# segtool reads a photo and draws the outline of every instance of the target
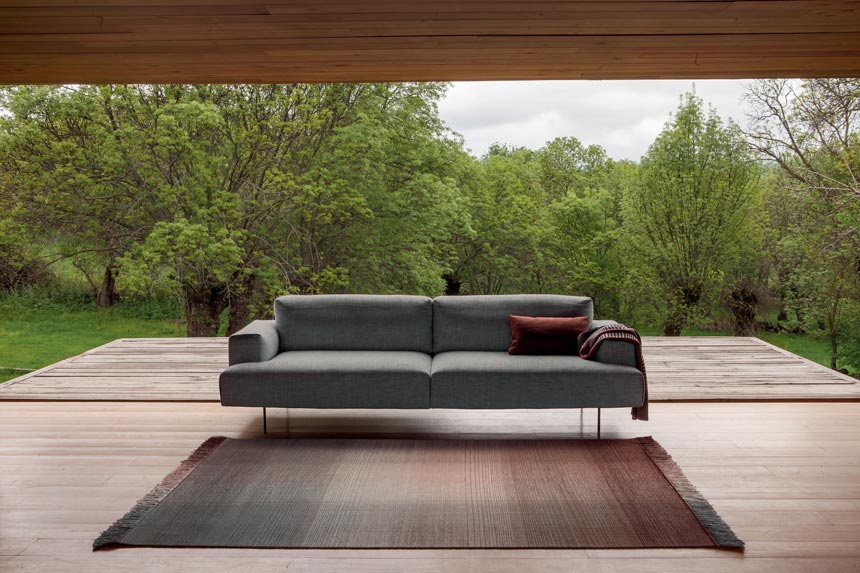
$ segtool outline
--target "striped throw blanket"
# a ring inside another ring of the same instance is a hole
[[[614,323],[583,332],[579,337],[580,356],[584,359],[595,360],[597,352],[603,342],[612,341],[627,343],[634,346],[636,358],[636,366],[643,375],[644,404],[640,407],[633,407],[632,412],[633,419],[642,420],[648,420],[648,406],[647,377],[643,358],[641,338],[637,331],[631,327],[618,323]]]

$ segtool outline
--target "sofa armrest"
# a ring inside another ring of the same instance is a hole
[[[229,337],[228,346],[229,365],[251,362],[261,362],[270,360],[278,354],[279,348],[279,338],[274,320],[256,320]]]
[[[594,356],[595,360],[602,363],[622,365],[634,367],[638,367],[635,345],[620,341],[606,340],[600,346],[597,350]],[[593,320],[588,330],[593,330],[618,323],[613,320]]]

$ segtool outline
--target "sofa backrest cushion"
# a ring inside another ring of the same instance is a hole
[[[433,353],[451,351],[506,351],[511,343],[511,334],[508,319],[510,315],[552,317],[573,317],[588,316],[589,322],[594,319],[592,298],[558,295],[473,295],[469,296],[438,296],[433,302]]]
[[[280,351],[303,350],[398,350],[432,353],[432,300],[426,297],[398,295],[290,295],[277,298],[275,302],[275,319],[280,341]]]

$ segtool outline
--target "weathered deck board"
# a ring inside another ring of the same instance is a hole
[[[712,337],[645,337],[644,342],[646,365],[649,377],[649,393],[652,401],[815,400],[860,400],[860,382],[754,338]],[[195,339],[120,339],[0,385],[0,399],[13,400],[186,401],[218,401],[218,374],[227,364],[225,338],[199,338]]]

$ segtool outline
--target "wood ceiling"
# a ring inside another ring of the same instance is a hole
[[[0,0],[0,84],[49,83],[285,82],[553,79],[715,78],[860,76],[860,0],[561,0],[555,1],[487,0]]]

